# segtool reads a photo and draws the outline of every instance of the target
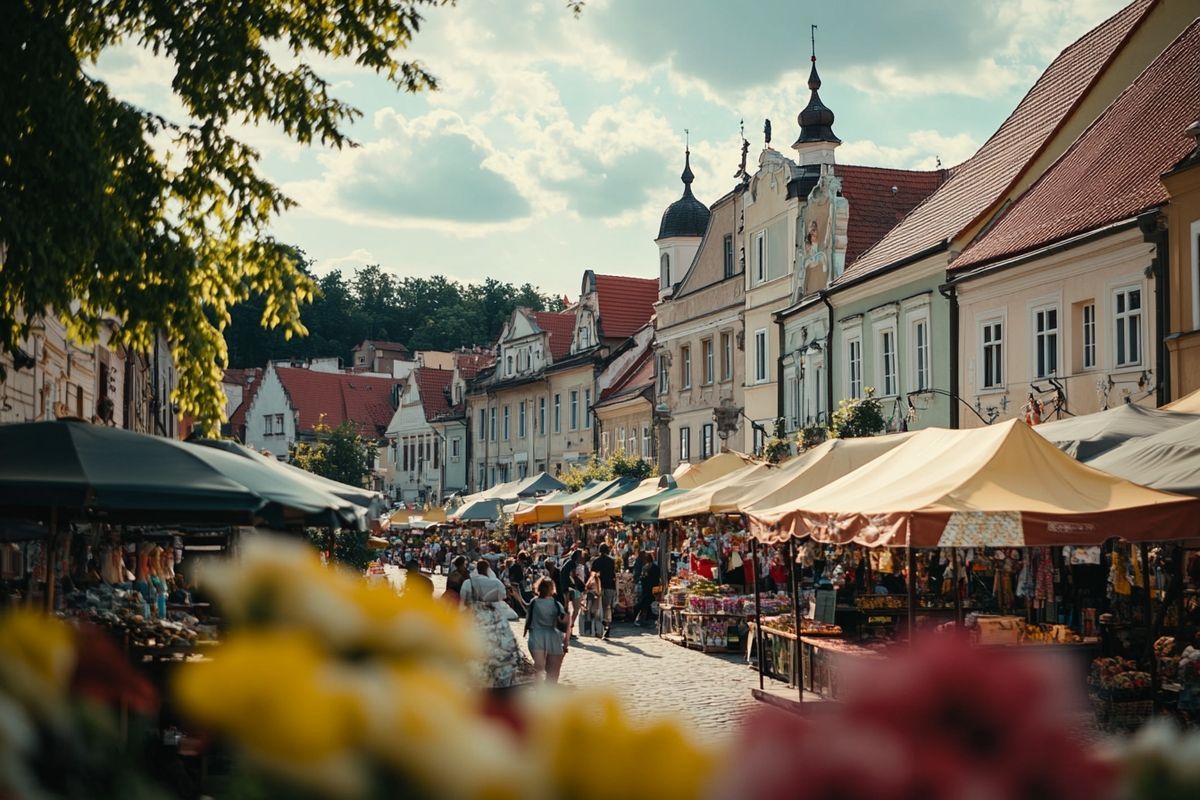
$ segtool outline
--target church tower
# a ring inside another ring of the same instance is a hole
[[[709,207],[694,196],[691,187],[694,177],[690,167],[690,148],[685,150],[685,166],[680,178],[684,186],[683,195],[667,207],[662,216],[656,242],[659,248],[659,299],[667,298],[675,284],[680,281],[699,247],[708,225],[710,214]]]

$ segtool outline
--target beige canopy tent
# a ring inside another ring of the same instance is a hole
[[[765,463],[751,463],[687,492],[664,500],[660,506],[658,514],[660,520],[674,519],[704,514],[737,511],[737,501],[743,494],[780,472],[780,467]]]
[[[751,464],[762,463],[749,455],[732,451],[724,451],[696,464],[681,464],[673,473],[678,489],[693,489]]]
[[[650,497],[666,488],[663,477],[659,476],[644,479],[631,491],[614,496],[605,496],[577,506],[570,513],[571,520],[583,524],[594,524],[621,517],[624,505]],[[664,479],[673,485],[673,479],[668,477]]]
[[[1191,413],[1200,413],[1200,390],[1196,390],[1176,400],[1161,407],[1162,410]]]
[[[1022,422],[1015,420],[983,428],[964,430],[930,429],[917,432],[908,441],[819,490],[784,504],[750,512],[752,530],[761,540],[778,541],[794,536],[809,536],[819,541],[877,546],[954,547],[1095,544],[1114,537],[1137,542],[1194,537],[1200,524],[1200,499],[1160,492],[1087,467],[1070,458]]]

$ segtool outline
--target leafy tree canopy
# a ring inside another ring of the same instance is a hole
[[[146,351],[159,330],[169,339],[180,378],[175,397],[182,411],[211,427],[220,419],[224,403],[219,381],[227,353],[222,332],[236,303],[255,297],[261,326],[280,330],[284,338],[305,333],[299,307],[314,295],[316,284],[298,265],[294,252],[268,235],[270,221],[292,202],[259,173],[259,153],[234,137],[234,125],[271,125],[299,143],[339,148],[351,144],[345,129],[361,112],[333,95],[331,84],[304,61],[309,56],[349,59],[410,92],[434,88],[435,80],[419,63],[399,58],[422,22],[420,10],[441,0],[242,0],[226,3],[137,0],[4,0],[0,10],[0,96],[4,110],[0,117],[0,348],[11,353],[28,334],[30,321],[45,314],[60,316],[77,339],[94,340],[105,317],[116,317],[121,342]],[[170,85],[187,118],[169,119],[116,97],[92,72],[101,54],[122,43],[140,46],[171,62]]]
[[[368,488],[370,476],[376,457],[376,444],[360,436],[353,423],[348,420],[335,429],[322,422],[313,428],[318,438],[312,442],[298,442],[292,448],[290,460],[292,464],[320,476],[361,488]]]
[[[870,436],[882,433],[886,430],[887,422],[883,414],[882,405],[873,388],[866,388],[862,398],[854,399],[843,399],[831,418],[830,435],[835,438],[854,438]]]
[[[627,455],[623,449],[619,448],[603,461],[598,460],[594,453],[585,465],[574,465],[558,478],[572,491],[578,491],[590,481],[606,481],[621,477],[631,478],[641,480],[658,474],[657,466],[636,455]]]

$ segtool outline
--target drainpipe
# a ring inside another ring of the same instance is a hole
[[[1155,339],[1157,343],[1155,355],[1156,380],[1156,404],[1161,406],[1171,399],[1169,352],[1166,341],[1169,326],[1170,292],[1170,282],[1167,268],[1169,263],[1168,240],[1169,232],[1159,216],[1159,210],[1155,209],[1140,216],[1137,222],[1145,242],[1155,245],[1154,257],[1146,271],[1147,276],[1153,276],[1155,284]]]
[[[778,347],[776,377],[777,381],[777,412],[776,419],[786,419],[785,400],[785,388],[783,374],[784,351],[786,346],[785,324],[776,315],[775,320],[778,331]],[[772,429],[772,436],[775,430]],[[786,431],[786,421],[784,427]]]
[[[834,395],[832,378],[834,371],[833,333],[835,321],[835,312],[827,291],[823,290],[819,293],[821,299],[828,309],[827,332],[825,346],[826,384],[826,425],[828,426],[832,419],[834,400]]]
[[[959,307],[957,295],[956,284],[951,281],[938,286],[939,293],[948,300],[949,308],[949,391],[953,399],[959,397]],[[958,429],[960,425],[960,411],[958,403],[952,399],[949,407],[949,425],[951,429]]]

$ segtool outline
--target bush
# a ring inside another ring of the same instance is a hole
[[[870,436],[882,433],[886,430],[886,420],[883,414],[881,402],[877,399],[873,388],[866,388],[864,398],[852,399],[843,399],[832,416],[832,423],[830,427],[830,435],[835,438],[856,438]]]

